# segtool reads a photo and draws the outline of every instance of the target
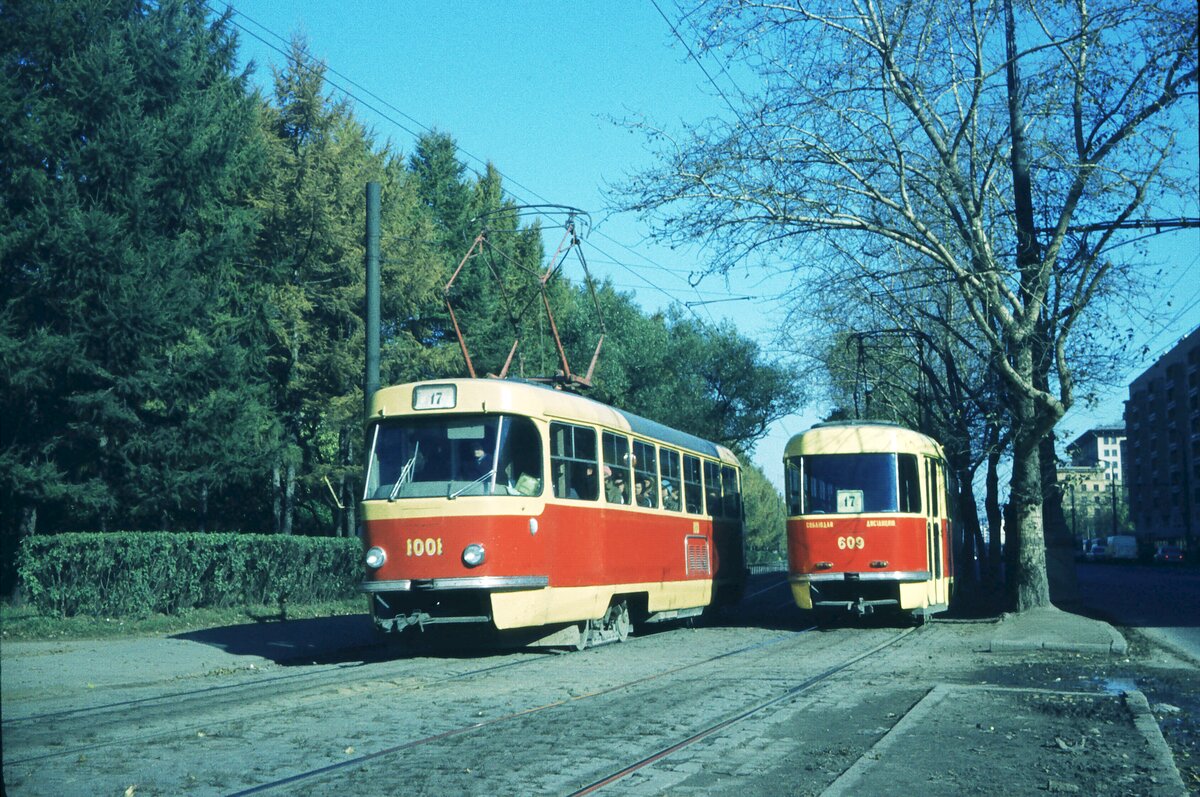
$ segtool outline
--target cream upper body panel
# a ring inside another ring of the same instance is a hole
[[[547,421],[553,420],[588,424],[648,439],[701,454],[735,466],[740,464],[736,456],[727,448],[576,394],[538,384],[502,379],[449,379],[397,385],[379,389],[372,398],[369,421],[387,417],[463,413],[501,413],[521,415]],[[444,388],[437,404],[417,410],[417,402],[440,388]]]
[[[817,425],[807,431],[792,437],[785,449],[785,458],[808,455],[871,452],[883,453],[898,452],[924,454],[935,458],[944,459],[942,447],[930,437],[897,425],[878,423],[832,423]]]

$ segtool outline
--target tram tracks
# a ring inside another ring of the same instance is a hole
[[[897,643],[915,629],[907,629],[896,636],[846,661],[842,662],[800,682],[779,695],[751,706],[730,717],[721,720],[675,743],[663,748],[597,780],[578,790],[570,793],[570,797],[579,797],[592,794],[707,738],[788,700],[792,699],[820,684],[837,674]]]
[[[182,745],[186,739],[224,739],[240,737],[240,727],[268,727],[299,710],[312,717],[334,714],[343,706],[353,706],[371,692],[385,693],[394,705],[420,692],[435,693],[441,688],[502,671],[568,660],[572,657],[519,653],[516,661],[507,656],[499,662],[446,673],[443,659],[420,659],[415,669],[412,658],[376,664],[360,674],[349,674],[365,665],[342,665],[330,670],[272,676],[252,681],[181,690],[67,710],[33,713],[3,721],[6,768],[54,766],[54,762],[80,761],[104,750],[124,751]],[[742,651],[732,651],[676,668],[682,670],[719,660]],[[656,633],[621,647],[628,652],[661,636]]]
[[[608,727],[633,737],[661,735],[655,721],[630,720],[636,707],[662,702],[662,694],[693,689],[693,711],[677,712],[678,706],[663,708],[671,716],[669,734],[681,731],[683,737],[603,776],[589,779],[575,794],[590,794],[699,741],[795,697],[904,638],[914,629],[907,629],[864,652],[858,652],[796,683],[781,684],[774,676],[754,685],[753,665],[741,659],[759,653],[779,659],[785,643],[812,640],[813,635],[794,632],[608,686],[451,727],[338,761],[230,793],[231,797],[285,792],[300,787],[317,791],[343,790],[358,794],[387,793],[387,780],[403,772],[407,789],[413,793],[468,792],[472,789],[451,776],[472,773],[472,760],[488,760],[500,737],[511,741],[498,747],[523,750],[523,765],[538,772],[553,773],[559,771],[553,760],[558,756],[556,736],[569,735],[572,728]],[[519,779],[511,783],[488,782],[488,791],[547,791]],[[722,673],[722,665],[739,658],[739,666]],[[717,721],[704,716],[716,704]],[[549,790],[560,793],[575,788],[558,785]],[[550,760],[539,767],[536,759],[540,753]],[[743,690],[734,695],[734,684]]]
[[[5,721],[6,785],[29,786],[9,793],[46,794],[123,790],[136,785],[139,795],[178,793],[242,794],[345,791],[357,794],[394,794],[402,782],[406,793],[571,793],[577,789],[600,789],[706,738],[723,738],[719,731],[758,734],[755,718],[876,651],[861,652],[882,634],[819,634],[735,626],[697,630],[681,628],[567,656],[524,655],[485,662],[407,659],[188,690],[62,712],[35,714]],[[562,780],[563,751],[584,765]]]
[[[210,718],[231,707],[263,706],[259,711],[238,715],[241,722],[272,716],[272,704],[281,700],[291,702],[313,698],[320,700],[323,692],[329,693],[325,700],[344,699],[345,691],[407,679],[405,688],[413,691],[513,667],[533,664],[539,657],[524,657],[447,674],[439,669],[411,672],[412,659],[389,662],[383,672],[376,669],[346,677],[364,664],[340,665],[333,669],[273,676],[239,683],[214,685],[71,709],[31,714],[4,720],[2,725],[6,738],[6,765],[28,764],[55,758],[75,756],[109,747],[138,744],[200,730],[211,724]],[[96,738],[88,743],[63,744],[63,739]],[[128,733],[129,727],[150,728],[138,733]],[[12,749],[27,751],[9,754]]]
[[[546,712],[567,707],[580,702],[599,698],[664,678],[676,675],[742,655],[794,640],[797,634],[791,633],[735,649],[616,684],[537,705],[452,728],[423,737],[409,740],[344,761],[320,767],[233,793],[230,797],[243,797],[280,790],[349,769],[359,768],[373,761],[397,755],[409,750],[480,731]]]

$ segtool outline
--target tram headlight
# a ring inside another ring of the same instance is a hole
[[[381,547],[375,546],[369,549],[365,555],[365,563],[368,568],[376,569],[382,567],[386,560],[386,552]]]
[[[467,546],[463,551],[462,556],[462,560],[465,565],[469,567],[476,567],[482,564],[485,560],[485,548],[480,544],[474,543]]]

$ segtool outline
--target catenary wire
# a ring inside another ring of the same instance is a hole
[[[404,118],[424,132],[432,132],[431,128],[323,61],[325,83],[415,138],[419,138],[422,133],[389,114],[351,89],[347,85],[367,96],[393,113]],[[645,286],[661,294],[673,303],[680,304],[703,324],[704,321],[688,303],[680,302],[677,295],[651,280],[631,266],[618,260],[589,241],[590,247],[611,259],[616,264],[643,282]],[[634,254],[645,262],[649,268],[662,271],[674,277],[675,271],[655,262],[645,255],[598,230],[595,234]],[[285,58],[290,57],[288,52],[231,17],[230,23],[244,33]],[[252,24],[277,40],[286,44],[288,40],[230,4],[226,4],[229,12]],[[550,202],[545,197],[499,170],[494,170],[508,183],[544,202]],[[474,162],[485,163],[483,159],[461,148],[455,147]],[[528,204],[524,198],[506,186],[504,190],[517,201]],[[478,170],[465,163],[464,167],[477,177],[481,176]],[[214,14],[221,14],[211,3],[205,2],[206,7]],[[715,318],[706,308],[709,324],[717,325]],[[297,64],[302,69],[313,70],[308,64]],[[328,75],[336,76],[337,81],[329,79]],[[688,285],[695,291],[697,286],[692,285]],[[703,298],[697,290],[697,298]]]

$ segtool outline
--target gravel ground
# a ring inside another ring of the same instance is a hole
[[[1145,693],[1191,789],[1196,789],[1197,678],[1194,666],[1138,639],[1127,658],[1059,653],[986,653],[989,623],[936,623],[918,630],[884,624],[814,631],[787,602],[786,590],[766,587],[737,614],[709,627],[664,629],[580,653],[478,650],[408,653],[360,639],[362,617],[318,625],[280,624],[258,631],[218,629],[190,639],[131,640],[63,645],[7,644],[3,647],[4,783],[8,795],[152,795],[260,793],[342,794],[570,794],[693,737],[704,735],[604,788],[610,794],[859,794],[905,792],[925,795],[986,793],[1178,794],[1179,785],[1157,759],[1122,692]],[[831,671],[889,641],[891,645],[837,671]]]

